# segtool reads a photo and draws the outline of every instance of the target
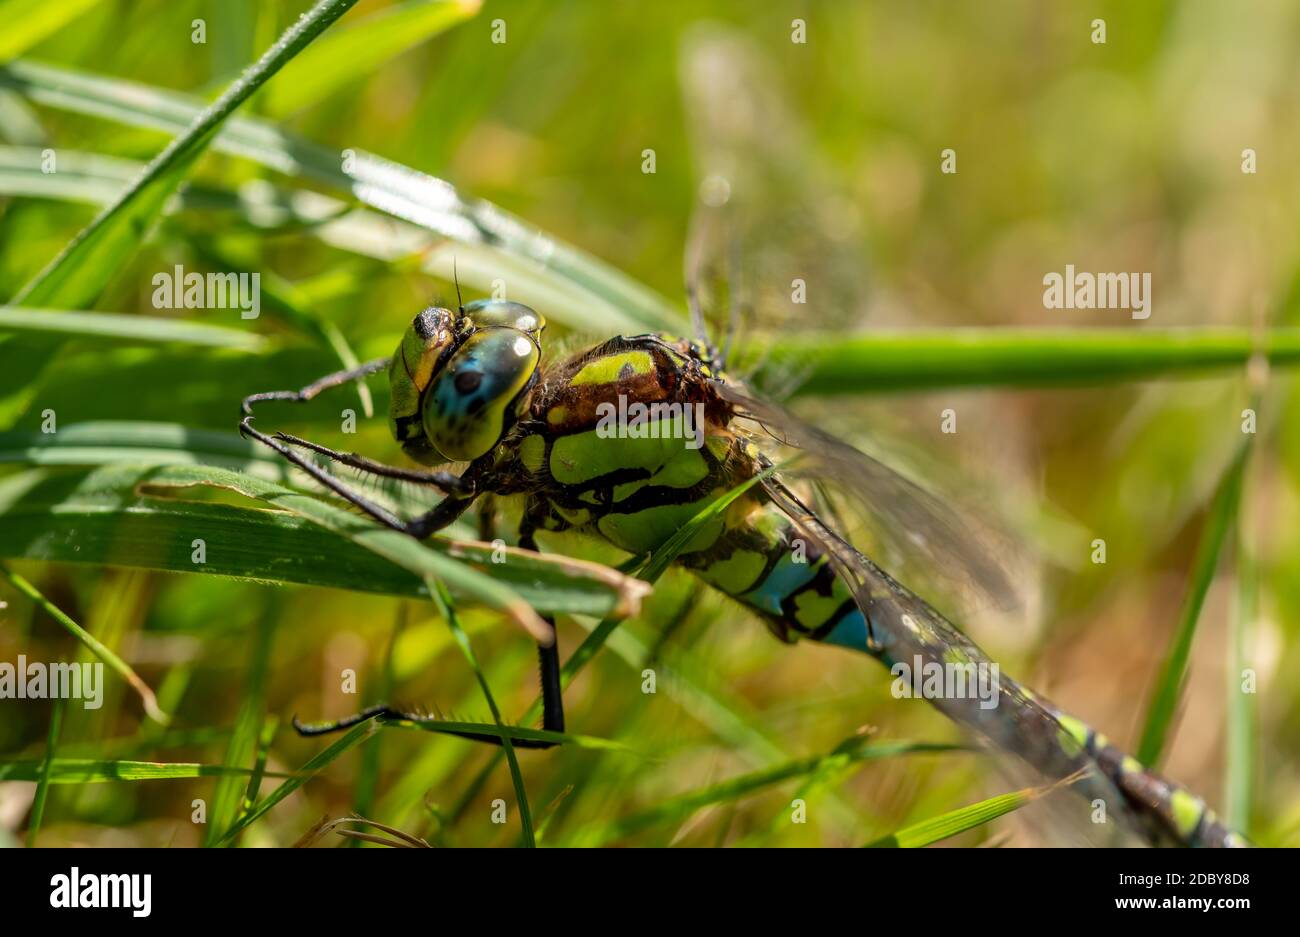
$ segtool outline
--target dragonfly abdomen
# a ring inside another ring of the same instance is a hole
[[[729,523],[710,549],[682,557],[681,563],[713,587],[739,601],[760,616],[779,638],[790,643],[801,638],[866,644],[866,622],[851,593],[818,547],[806,539],[774,505],[750,499],[744,510],[729,515]]]

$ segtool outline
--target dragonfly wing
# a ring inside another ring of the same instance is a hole
[[[1061,823],[1039,824],[1058,838],[1067,830],[1086,843],[1120,845],[1141,829],[1115,784],[1081,749],[1061,742],[1068,734],[1050,706],[999,670],[985,669],[996,675],[996,705],[986,707],[972,695],[929,699],[941,712],[982,740],[1019,758],[1022,764],[1014,766],[999,760],[999,773],[1009,778],[1023,778],[1031,767],[1039,779],[1074,787],[1085,799],[1069,796],[1054,797],[1038,812],[1048,812]],[[971,640],[916,594],[906,588],[836,533],[788,487],[779,475],[764,478],[764,490],[827,557],[838,575],[851,589],[855,602],[868,624],[867,649],[892,667],[901,662],[910,667],[957,662],[992,668],[994,662]],[[1101,828],[1083,821],[1099,798],[1126,821]]]
[[[827,327],[857,324],[865,307],[867,254],[858,200],[851,197],[838,169],[823,157],[798,111],[751,40],[716,24],[702,24],[689,33],[682,46],[680,78],[699,193],[687,251],[688,295],[694,267],[700,308],[717,325],[733,311],[761,315],[763,327],[775,329],[807,318],[808,305],[792,304],[792,289],[802,289],[806,303],[816,305],[819,323]]]
[[[732,334],[742,319],[746,331],[808,328],[811,308],[818,329],[853,328],[862,322],[870,299],[867,246],[858,206],[860,201],[816,146],[797,109],[752,41],[722,26],[704,24],[689,33],[682,47],[680,77],[700,191],[689,234],[684,263],[688,302],[697,325],[695,337],[710,347],[709,335]],[[1007,541],[868,455],[810,426],[766,400],[785,397],[801,378],[796,364],[765,380],[763,399],[739,399],[739,407],[772,433],[804,449],[802,462],[817,485],[834,480],[853,503],[862,506],[876,540],[872,551],[911,581],[951,593],[954,600],[1014,610],[1026,606],[1003,567],[1022,559]],[[802,289],[804,303],[792,302],[794,291]],[[733,384],[725,384],[723,394],[740,393]],[[817,508],[835,514],[828,500]]]
[[[789,475],[807,474],[821,486],[832,484],[860,506],[869,519],[871,530],[892,557],[902,563],[912,562],[928,578],[960,583],[962,592],[1003,609],[1019,609],[1023,604],[1012,576],[1006,570],[1003,559],[1017,559],[1016,546],[969,510],[962,510],[892,468],[834,436],[808,424],[776,403],[752,396],[734,384],[718,382],[716,391],[733,405],[739,419],[752,421],[755,429],[764,429],[779,443],[802,450],[797,467]]]

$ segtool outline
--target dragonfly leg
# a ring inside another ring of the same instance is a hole
[[[480,540],[489,543],[495,540],[497,532],[496,517],[496,507],[495,500],[492,495],[488,494],[479,502],[478,515],[478,531]]]
[[[541,693],[543,708],[542,729],[562,733],[565,729],[561,673],[557,640],[549,646],[538,646]],[[302,736],[316,736],[345,730],[373,718],[389,721],[403,721],[428,724],[445,721],[440,718],[401,710],[386,704],[379,704],[338,720],[321,723],[302,723],[295,716],[293,723],[295,730]],[[533,533],[537,521],[527,511],[520,527],[519,546],[536,552],[537,546]],[[456,730],[448,730],[445,734],[499,746],[504,744],[500,736]],[[512,739],[512,745],[519,748],[542,749],[554,747],[558,742],[530,739]],[[468,506],[470,500],[449,498],[439,505],[451,503],[458,514]],[[544,620],[555,630],[554,616],[545,616]],[[415,521],[427,519],[431,515],[425,515]]]
[[[354,368],[342,370],[325,376],[297,391],[271,391],[249,395],[242,400],[241,409],[246,417],[252,417],[252,404],[265,401],[280,401],[303,402],[309,401],[325,390],[330,389],[377,372],[387,367],[391,361],[391,356],[369,361]]]
[[[312,737],[344,731],[371,719],[378,719],[385,722],[400,721],[422,724],[437,724],[446,720],[423,713],[408,712],[386,704],[377,704],[354,714],[332,721],[317,723],[303,723],[295,716],[291,722],[299,736]],[[499,746],[503,744],[501,737],[489,734],[447,729],[444,734]],[[554,747],[557,743],[552,741],[515,738],[511,740],[514,748],[543,749]]]
[[[472,466],[462,477],[446,472],[419,472],[386,465],[354,454],[342,453],[285,433],[266,434],[254,427],[253,405],[268,401],[307,402],[322,392],[383,369],[391,359],[385,358],[370,361],[358,367],[330,374],[297,391],[276,391],[257,393],[244,398],[241,405],[243,415],[239,427],[241,435],[255,439],[275,451],[338,496],[389,528],[423,539],[457,519],[475,499],[477,473]],[[426,513],[408,521],[354,490],[343,481],[297,451],[303,448],[320,454],[346,465],[383,476],[438,487],[449,496]]]
[[[325,456],[331,460],[374,475],[435,487],[449,494],[463,495],[473,491],[471,486],[454,473],[443,471],[426,472],[393,466],[353,453],[341,452],[288,433],[276,432],[274,438],[293,446],[310,450]]]
[[[543,616],[557,638],[548,647],[539,645],[539,669],[543,710],[543,729],[562,733],[565,729],[565,718],[562,693],[562,685],[557,633],[553,616]],[[535,537],[536,515],[526,510],[520,525],[518,542],[520,547],[535,552],[539,552]]]
[[[539,659],[543,713],[542,729],[562,733],[565,728],[558,644],[554,643],[549,647],[539,646]],[[343,731],[370,719],[378,718],[384,721],[405,721],[415,723],[436,723],[445,721],[438,717],[404,711],[386,704],[378,704],[341,719],[319,723],[302,723],[295,715],[292,725],[299,735],[311,737]],[[502,737],[489,734],[455,730],[448,730],[445,734],[499,746],[503,744]],[[553,741],[512,738],[512,746],[531,749],[544,749],[553,747],[559,743]],[[554,626],[553,618],[547,617],[547,622]]]

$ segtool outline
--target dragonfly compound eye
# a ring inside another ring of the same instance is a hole
[[[537,342],[528,334],[513,327],[489,327],[479,329],[466,340],[432,381],[422,407],[423,428],[429,442],[447,461],[468,461],[483,455],[493,448],[517,418],[517,407],[538,368],[540,352]]]
[[[512,328],[535,336],[544,328],[545,320],[541,315],[526,305],[512,301],[485,299],[471,302],[464,306],[463,313],[479,328],[500,326]]]

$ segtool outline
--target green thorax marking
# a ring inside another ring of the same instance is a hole
[[[731,411],[716,391],[704,366],[686,345],[644,336],[616,339],[551,367],[533,395],[529,419],[509,442],[518,469],[528,476],[529,513],[539,525],[552,530],[572,528],[596,534],[623,550],[643,556],[660,547],[714,498],[757,472],[757,450],[727,428]],[[755,609],[781,637],[824,634],[854,602],[823,556],[800,541],[789,521],[757,487],[735,502],[723,516],[704,526],[682,552],[678,561],[716,588]],[[612,412],[632,416],[637,403],[645,408],[638,423],[614,432],[601,419]],[[690,438],[687,424],[699,413],[703,414],[702,437]],[[655,406],[676,405],[676,409],[653,410]]]

